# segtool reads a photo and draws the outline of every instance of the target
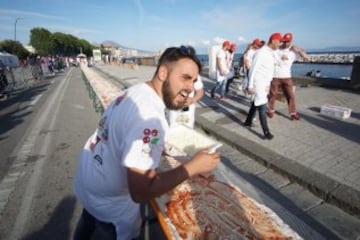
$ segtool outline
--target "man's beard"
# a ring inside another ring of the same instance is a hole
[[[183,108],[184,106],[184,104],[175,105],[173,102],[173,99],[177,96],[171,92],[170,84],[168,79],[166,79],[163,84],[162,91],[163,99],[166,107],[171,110],[178,110]]]

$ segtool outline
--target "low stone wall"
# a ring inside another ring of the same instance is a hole
[[[139,65],[138,64],[130,63],[126,63],[112,62],[111,65],[123,67],[135,70],[138,70],[139,69]]]
[[[359,91],[360,89],[358,88],[354,88],[354,86],[348,80],[329,78],[323,78],[303,77],[299,76],[301,77],[293,77],[294,83],[299,86],[305,87],[310,86],[319,86],[331,88],[342,89],[350,90],[355,91]]]
[[[156,66],[157,64],[157,57],[139,57],[137,58],[139,65],[152,66]]]

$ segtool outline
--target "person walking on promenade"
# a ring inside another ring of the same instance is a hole
[[[294,61],[300,56],[306,60],[308,59],[306,52],[297,46],[293,46],[292,43],[293,35],[290,33],[286,33],[282,39],[282,44],[280,48],[276,53],[276,63],[275,67],[274,78],[272,79],[270,91],[268,104],[269,108],[268,117],[273,118],[275,111],[275,103],[280,89],[282,90],[287,100],[289,113],[292,120],[300,120],[300,114],[296,111],[295,100],[295,94],[293,81],[291,75],[291,68]]]
[[[264,134],[264,138],[269,140],[274,137],[271,133],[268,126],[266,114],[267,110],[267,96],[269,91],[270,83],[273,77],[274,73],[274,68],[275,64],[274,53],[279,47],[281,43],[282,38],[280,33],[273,33],[270,37],[267,45],[258,50],[254,56],[252,64],[250,69],[249,76],[249,83],[248,92],[252,94],[251,105],[244,125],[251,127],[253,119],[255,115],[256,110],[258,110],[259,114],[260,123]]]
[[[194,85],[194,91],[191,92],[186,100],[184,108],[179,110],[168,110],[167,113],[169,121],[169,126],[171,127],[175,127],[181,124],[189,127],[192,128],[194,127],[195,119],[195,114],[196,102],[197,102],[202,98],[204,94],[204,90],[203,88],[204,86],[200,75],[199,75]]]
[[[244,75],[244,80],[242,83],[242,91],[246,93],[247,91],[249,79],[249,74],[250,68],[252,64],[252,60],[255,53],[258,49],[259,48],[261,43],[260,39],[257,38],[253,40],[253,41],[247,48],[243,54],[243,59],[244,59],[243,63],[243,67],[245,76]]]
[[[109,104],[100,121],[97,129],[86,143],[81,154],[74,181],[74,193],[84,208],[74,234],[74,240],[82,239],[90,239],[95,231],[99,239],[115,239],[119,240],[136,238],[140,234],[141,220],[139,203],[148,201],[169,191],[185,180],[199,174],[208,172],[214,169],[220,161],[219,153],[210,154],[207,149],[199,151],[189,160],[174,169],[162,173],[156,170],[159,166],[161,156],[165,149],[165,138],[168,126],[165,114],[165,108],[177,110],[183,108],[201,69],[201,64],[196,55],[195,50],[191,47],[168,47],[161,56],[152,80],[131,87]]]
[[[217,52],[216,57],[216,79],[217,81],[215,86],[211,91],[211,98],[214,98],[217,90],[220,89],[220,99],[222,100],[226,100],[225,94],[226,82],[228,78],[229,72],[230,72],[228,67],[227,56],[228,58],[227,52],[230,46],[230,42],[228,41],[224,41],[221,49]]]
[[[232,83],[235,77],[234,68],[232,66],[236,49],[237,47],[235,43],[232,43],[228,51],[228,69],[230,69],[229,77],[226,82],[226,86],[225,93],[228,93],[229,91],[230,84]]]

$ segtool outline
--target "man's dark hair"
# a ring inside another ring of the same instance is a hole
[[[179,60],[184,58],[188,58],[194,61],[198,67],[199,73],[200,73],[202,69],[202,65],[199,59],[197,58],[195,49],[193,47],[189,46],[182,46],[178,47],[171,47],[166,49],[160,57],[160,58],[158,62],[157,67],[155,74],[156,76],[161,65],[168,63],[175,62]]]

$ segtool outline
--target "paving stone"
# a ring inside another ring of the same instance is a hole
[[[240,163],[240,162],[233,163],[239,168],[239,169],[245,172],[253,174],[258,174],[263,172],[267,170],[268,169],[264,166],[260,164],[255,161],[251,160],[253,161],[248,161]]]
[[[214,122],[218,120],[219,119],[223,118],[223,114],[222,113],[218,113],[213,111],[209,112],[211,111],[205,113],[204,112],[201,116],[210,120]]]
[[[360,220],[350,215],[327,203],[322,203],[324,204],[319,205],[308,211],[308,213],[324,225],[332,229],[337,235],[343,239],[358,239],[360,235]]]
[[[323,202],[323,200],[317,197],[308,191],[308,190],[296,183],[292,183],[281,188],[279,191],[287,197],[293,202],[300,208],[305,211],[314,207],[318,205]]]
[[[276,189],[278,189],[287,185],[290,183],[289,179],[280,175],[280,174],[275,172],[274,170],[269,169],[267,170],[257,175],[257,176],[265,181],[269,184]]]

